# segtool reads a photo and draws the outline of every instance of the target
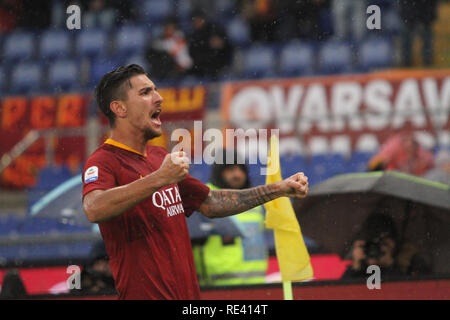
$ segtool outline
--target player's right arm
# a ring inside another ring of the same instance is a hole
[[[89,192],[83,197],[83,208],[89,221],[95,223],[103,222],[111,219],[123,213],[150,196],[155,192],[167,185],[179,182],[185,178],[188,174],[189,162],[184,152],[175,152],[177,153],[167,154],[159,169],[141,179],[139,179],[126,185],[116,187],[105,190],[96,189]]]

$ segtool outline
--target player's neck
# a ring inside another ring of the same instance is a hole
[[[130,132],[123,132],[125,131],[118,129],[120,128],[115,128],[111,131],[111,135],[110,138],[111,139],[124,145],[142,154],[145,154],[146,146],[147,145],[147,141],[145,141],[144,136],[140,137],[140,135],[130,134]]]

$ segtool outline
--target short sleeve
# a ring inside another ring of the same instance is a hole
[[[88,160],[85,165],[83,171],[82,177],[83,183],[83,197],[88,193],[92,191],[97,189],[104,190],[112,188],[118,186],[116,176],[113,168],[115,164],[111,162],[111,157],[107,158],[97,154],[93,154]],[[115,170],[117,170],[117,165]]]
[[[185,211],[185,215],[189,217],[195,210],[197,210],[209,194],[210,188],[200,181],[189,174],[185,179],[178,183],[179,188],[181,197],[183,202],[183,206]]]

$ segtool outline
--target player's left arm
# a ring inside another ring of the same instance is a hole
[[[241,190],[232,189],[224,190],[211,190],[207,197],[200,206],[198,210],[204,215],[210,218],[217,218],[224,217],[240,213],[280,197],[284,196],[302,198],[306,196],[308,191],[308,178],[301,172],[300,172],[280,182]]]

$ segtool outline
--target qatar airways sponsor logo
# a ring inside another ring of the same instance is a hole
[[[159,208],[165,210],[168,217],[174,216],[185,212],[182,204],[182,200],[179,191],[178,186],[174,187],[166,188],[153,193],[152,197],[152,201],[154,206]]]

